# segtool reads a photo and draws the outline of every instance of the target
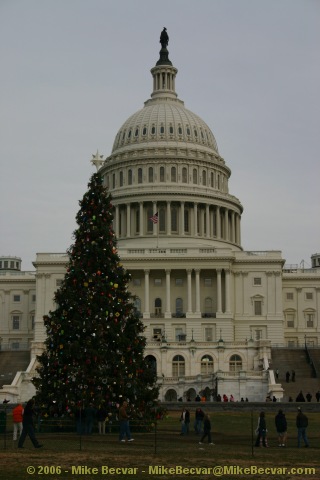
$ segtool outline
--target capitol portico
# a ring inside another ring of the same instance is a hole
[[[276,383],[271,362],[271,348],[276,346],[319,345],[320,271],[316,262],[311,269],[301,269],[294,266],[286,266],[281,251],[245,251],[241,243],[241,219],[243,208],[240,201],[228,191],[231,170],[220,155],[215,137],[206,123],[194,113],[186,109],[176,92],[176,69],[169,58],[168,43],[162,41],[159,60],[151,70],[153,90],[144,107],[129,117],[116,134],[111,154],[106,158],[97,151],[91,161],[101,173],[111,194],[114,211],[114,227],[121,261],[131,274],[129,289],[146,327],[147,346],[145,353],[157,372],[161,400],[192,399],[199,393],[211,399],[218,394],[233,395],[236,400],[247,397],[253,401],[262,401],[268,393],[281,400],[283,393],[281,385]],[[54,292],[63,278],[67,259],[66,254],[38,253],[35,261],[36,275],[27,278],[37,298],[33,326],[22,331],[12,328],[13,317],[19,317],[21,328],[30,313],[17,304],[9,303],[13,294],[23,296],[24,287],[18,285],[18,276],[10,278],[8,269],[0,278],[0,294],[5,315],[0,326],[3,347],[12,343],[15,338],[29,343],[31,362],[27,374],[4,388],[6,395],[21,397],[24,389],[30,395],[30,378],[45,335],[43,317],[53,307]]]

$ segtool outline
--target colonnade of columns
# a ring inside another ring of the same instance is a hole
[[[201,269],[186,269],[187,283],[187,306],[186,317],[201,318],[203,311],[201,311],[201,305],[204,301],[204,298],[201,298],[201,276],[200,278]],[[211,313],[221,314],[224,313],[231,313],[230,284],[230,269],[216,269],[216,283],[212,288],[212,297],[216,299],[216,311]],[[165,269],[165,298],[164,305],[165,307],[164,318],[172,318],[172,302],[171,294],[172,290],[171,281],[171,269]],[[146,269],[144,271],[144,299],[143,318],[150,318],[150,308],[154,309],[150,305],[150,270]],[[194,279],[192,274],[194,271]],[[159,275],[158,270],[157,271],[157,275]],[[224,277],[222,274],[224,271]]]
[[[117,238],[129,238],[139,236],[164,234],[168,236],[174,234],[199,236],[207,238],[211,238],[222,239],[241,246],[241,231],[240,227],[241,217],[238,212],[225,206],[214,205],[206,203],[175,202],[170,201],[164,202],[142,202],[137,202],[122,204],[115,204],[114,223],[114,230]],[[158,211],[159,219],[159,224],[150,224],[150,216],[156,213]],[[172,222],[174,214],[174,223]]]

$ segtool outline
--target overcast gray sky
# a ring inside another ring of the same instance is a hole
[[[0,0],[0,50],[1,54],[0,153],[1,164],[0,183],[0,222],[1,228],[0,255],[21,256],[23,270],[31,270],[37,252],[65,252],[72,242],[72,232],[76,229],[75,216],[93,170],[90,159],[97,149],[105,156],[110,154],[115,135],[124,121],[143,106],[152,91],[151,70],[158,58],[160,32],[164,26],[168,29],[170,58],[178,71],[176,90],[186,107],[200,116],[210,127],[216,137],[220,154],[231,169],[230,193],[238,197],[244,207],[242,219],[242,244],[245,250],[281,250],[287,263],[310,262],[310,255],[320,251],[319,186],[320,99],[320,0],[310,0],[122,0]]]

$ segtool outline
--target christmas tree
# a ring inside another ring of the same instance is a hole
[[[70,412],[78,405],[97,404],[102,402],[117,403],[127,399],[139,409],[152,404],[159,392],[155,384],[156,374],[152,367],[144,358],[144,351],[146,340],[143,334],[144,328],[127,287],[131,277],[121,264],[116,245],[116,240],[112,225],[113,216],[112,211],[111,198],[103,184],[102,176],[98,173],[93,174],[88,185],[88,189],[80,203],[80,209],[76,218],[78,226],[74,233],[74,243],[68,251],[69,259],[64,280],[55,295],[56,309],[43,318],[47,334],[44,351],[38,358],[37,376],[32,380],[37,390],[37,401],[43,405],[56,404]]]

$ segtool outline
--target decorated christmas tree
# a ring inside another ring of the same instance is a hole
[[[38,357],[39,365],[33,382],[36,387],[38,402],[43,405],[57,404],[64,410],[71,412],[77,405],[98,404],[102,402],[119,403],[126,398],[139,410],[150,404],[157,398],[158,390],[155,385],[156,373],[152,367],[144,358],[144,351],[146,340],[143,335],[144,327],[134,306],[134,301],[127,288],[131,277],[121,264],[116,245],[116,240],[112,225],[113,218],[111,200],[99,172],[91,176],[87,191],[80,203],[80,209],[76,218],[78,226],[74,233],[74,243],[68,251],[69,259],[64,280],[55,295],[56,309],[43,318],[47,333],[44,352]]]

